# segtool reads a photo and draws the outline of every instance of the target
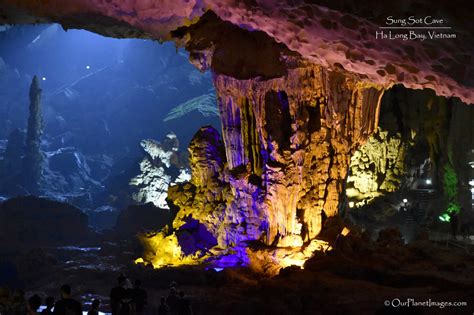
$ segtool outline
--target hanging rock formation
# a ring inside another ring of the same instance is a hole
[[[265,244],[286,247],[302,246],[303,242],[314,239],[321,230],[324,218],[335,216],[338,212],[339,203],[347,173],[350,153],[375,130],[380,100],[383,91],[381,87],[360,82],[342,72],[328,71],[321,67],[311,66],[302,66],[288,72],[285,78],[263,81],[251,80],[241,81],[222,76],[216,77],[215,83],[218,93],[226,154],[231,175],[229,181],[235,197],[233,209],[240,209],[227,224],[243,226],[244,234],[251,239],[261,239]]]
[[[363,83],[343,72],[328,71],[321,67],[301,65],[288,72],[286,77],[263,81],[255,80],[238,80],[224,76],[216,76],[215,81],[223,133],[223,144],[216,130],[210,127],[202,128],[195,136],[189,147],[192,174],[191,181],[170,188],[168,198],[172,208],[178,210],[173,226],[178,233],[189,217],[199,221],[217,239],[218,249],[232,249],[232,255],[239,264],[247,264],[251,255],[246,248],[249,241],[257,241],[273,248],[294,248],[287,252],[273,252],[276,261],[298,251],[301,257],[288,259],[293,264],[297,261],[303,261],[312,253],[301,254],[302,246],[310,244],[312,249],[321,248],[321,244],[315,243],[326,218],[337,215],[344,189],[351,152],[361,144],[376,128],[376,119],[383,90],[379,85]]]

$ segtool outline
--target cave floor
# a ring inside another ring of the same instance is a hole
[[[296,267],[284,268],[277,277],[267,278],[255,274],[245,268],[229,268],[219,272],[199,266],[187,266],[156,270],[131,264],[135,253],[128,247],[106,244],[99,249],[80,250],[72,248],[57,250],[36,249],[18,257],[19,274],[27,289],[27,296],[38,292],[42,297],[58,295],[58,288],[64,283],[71,284],[76,297],[80,297],[84,305],[88,305],[95,297],[103,300],[102,311],[108,312],[108,295],[119,273],[123,272],[132,280],[141,279],[149,295],[148,313],[155,314],[161,296],[167,296],[170,282],[177,281],[180,290],[184,291],[190,300],[195,314],[424,314],[472,314],[474,310],[474,256],[461,249],[448,247],[429,241],[418,241],[407,246],[390,242],[381,244],[360,239],[349,239],[338,249],[325,255],[320,254],[307,261],[303,270]],[[466,302],[467,306],[454,306],[441,308],[437,306],[400,307],[384,306],[384,303],[401,303],[410,299],[419,302],[427,301],[438,302]]]

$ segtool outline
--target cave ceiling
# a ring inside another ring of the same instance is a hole
[[[407,0],[392,2],[368,0],[363,5],[356,1],[298,0],[274,1],[266,0],[164,0],[160,1],[140,0],[1,0],[0,5],[0,23],[7,24],[38,23],[59,23],[66,29],[85,29],[107,36],[122,38],[142,38],[163,41],[173,40],[190,51],[191,61],[202,70],[212,69],[216,73],[240,79],[260,78],[264,80],[283,76],[289,68],[306,63],[349,72],[364,80],[387,87],[400,82],[406,87],[415,89],[432,88],[439,96],[458,97],[465,103],[474,103],[473,60],[474,43],[472,37],[473,22],[470,16],[470,1],[434,1]],[[421,11],[422,15],[445,19],[456,35],[456,39],[415,41],[389,40],[375,40],[375,34],[388,16],[407,17]]]

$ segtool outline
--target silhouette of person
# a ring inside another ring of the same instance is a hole
[[[470,230],[470,222],[469,213],[462,207],[461,206],[460,213],[461,232],[463,236],[463,239],[469,238]]]
[[[88,311],[87,315],[98,315],[99,313],[100,300],[96,299],[94,299],[92,303],[89,311]]]
[[[135,309],[137,314],[142,314],[144,309],[147,304],[147,292],[143,289],[141,287],[141,281],[139,280],[135,280],[135,286],[132,291],[132,298],[135,305]]]
[[[124,290],[125,288],[124,294],[120,302],[121,305],[119,314],[121,315],[125,315],[134,314],[135,306],[133,299],[133,287],[131,281],[127,278],[125,278],[124,285]]]
[[[27,308],[27,314],[30,315],[34,315],[39,314],[37,311],[38,309],[41,305],[41,298],[37,295],[35,294],[29,298]]]
[[[450,221],[452,237],[455,239],[456,239],[456,235],[458,226],[458,216],[456,212],[454,211],[453,210],[450,214]]]
[[[126,298],[126,292],[125,285],[126,279],[124,275],[120,275],[117,279],[117,286],[111,289],[110,296],[110,302],[112,315],[118,315],[121,309],[122,299]]]
[[[171,314],[176,314],[176,310],[178,301],[179,297],[178,299],[177,291],[175,287],[171,287],[168,297],[166,299],[166,303],[168,306]]]
[[[82,315],[82,306],[80,302],[72,298],[71,297],[71,287],[65,283],[60,289],[61,294],[61,298],[55,305],[53,314],[58,315]]]
[[[179,294],[179,298],[177,304],[177,315],[192,315],[192,310],[190,302],[185,296],[183,291],[180,291]]]
[[[52,308],[54,307],[54,298],[52,297],[47,297],[45,301],[46,308],[40,314],[49,315],[53,314]]]
[[[168,306],[165,301],[165,297],[163,295],[160,300],[160,304],[158,310],[158,315],[168,315],[170,314],[170,310]]]

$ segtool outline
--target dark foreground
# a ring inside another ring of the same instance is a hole
[[[102,243],[100,248],[27,249],[2,253],[3,270],[10,268],[10,286],[25,287],[27,297],[37,294],[44,298],[52,295],[58,300],[60,285],[70,283],[75,297],[81,300],[86,311],[94,298],[102,300],[101,312],[110,312],[108,297],[110,290],[116,283],[117,276],[122,272],[132,280],[141,279],[149,297],[148,301],[147,314],[157,314],[160,297],[168,295],[170,282],[175,281],[191,303],[194,314],[474,314],[474,257],[468,251],[421,239],[405,247],[395,233],[389,234],[377,242],[372,242],[362,235],[345,237],[335,250],[326,254],[320,254],[307,261],[303,270],[293,267],[283,269],[278,276],[267,278],[260,276],[245,268],[227,269],[218,272],[212,268],[207,270],[204,266],[192,266],[155,270],[130,263],[136,254],[130,244]],[[8,296],[11,291],[1,290],[0,295],[0,308],[12,303]]]

